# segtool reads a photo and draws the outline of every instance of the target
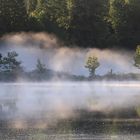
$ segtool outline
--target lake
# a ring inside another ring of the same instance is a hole
[[[0,139],[5,140],[63,140],[136,140],[140,139],[140,86],[139,82],[112,82],[114,81],[106,82],[107,81],[99,82],[73,82],[59,81],[59,82],[25,83],[21,82],[17,83],[1,83],[0,86]]]

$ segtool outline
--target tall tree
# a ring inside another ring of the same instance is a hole
[[[73,0],[60,0],[62,1],[58,0],[47,0],[47,13],[50,19],[58,24],[59,27],[64,27],[62,28],[68,29],[70,26],[71,18],[71,14],[73,6]]]
[[[16,57],[19,55],[17,53],[13,51],[14,52],[8,52],[6,57],[3,57],[2,61],[3,67],[3,72],[13,73],[17,74],[15,73],[20,72],[22,71],[21,62],[16,59]]]
[[[25,0],[25,1],[27,12],[29,15],[34,11],[36,10],[37,6],[37,0]]]
[[[138,46],[136,50],[135,56],[134,59],[135,63],[134,66],[138,67],[140,70],[140,46]]]
[[[44,30],[42,31],[46,30],[47,27],[48,30],[46,31],[50,30],[48,28],[46,25],[46,22],[48,22],[46,10],[46,3],[48,3],[44,0],[26,0],[26,4],[30,23],[30,29],[33,30],[31,29],[36,30]]]
[[[3,68],[3,64],[2,55],[0,52],[0,72],[1,72]]]
[[[92,77],[92,79],[95,75],[95,71],[100,65],[99,61],[98,63],[98,58],[94,56],[90,56],[89,58],[88,56],[88,59],[86,63],[85,67],[88,68],[88,69],[90,73],[90,77]]]
[[[39,58],[37,61],[36,67],[36,71],[39,73],[41,73],[41,74],[46,72],[46,68],[45,64],[42,64],[42,63]]]

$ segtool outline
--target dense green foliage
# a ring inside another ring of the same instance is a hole
[[[140,11],[139,13],[140,7],[140,1],[138,0],[110,0],[109,20],[110,22],[116,37],[119,44],[120,45],[131,46],[135,46],[139,44],[140,40],[140,25],[139,27],[140,21]]]
[[[0,0],[0,33],[1,35],[8,32],[29,31],[46,31],[55,34],[67,44],[70,45],[88,46],[93,47],[98,47],[103,48],[108,46],[109,47],[115,45],[125,46],[131,48],[133,48],[140,43],[140,11],[139,13],[140,7],[140,0]]]
[[[27,17],[26,9],[25,5],[24,0],[20,0],[20,3],[19,0],[0,0],[0,32],[3,33],[17,31],[19,31],[27,29],[27,21],[28,15]]]

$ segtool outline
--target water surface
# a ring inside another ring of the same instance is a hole
[[[140,139],[140,121],[139,117],[140,113],[140,84],[137,82],[49,82],[47,83],[0,83],[0,138],[3,139],[16,139],[14,140],[22,139],[53,140],[69,140],[74,139],[76,140],[83,139],[87,140],[92,139],[100,140],[104,139],[109,140],[125,140],[135,140]]]

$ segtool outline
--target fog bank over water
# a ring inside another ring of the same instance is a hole
[[[62,119],[76,118],[81,110],[84,114],[83,110],[91,113],[98,112],[108,114],[114,110],[114,114],[117,114],[117,110],[125,109],[124,110],[130,109],[134,109],[140,106],[139,99],[140,101],[140,84],[137,82],[122,82],[118,83],[114,82],[82,82],[50,82],[48,83],[1,83],[0,86],[0,101],[1,99],[0,106],[2,107],[0,119],[6,119],[14,121],[13,127],[30,127],[30,123],[25,124],[27,120],[35,120],[35,121],[32,127],[47,127],[47,124],[55,123]],[[139,115],[139,113],[135,115]]]
[[[9,51],[16,51],[19,55],[18,59],[22,61],[22,64],[27,71],[32,70],[35,68],[36,62],[38,58],[45,64],[48,69],[51,69],[57,71],[61,71],[68,72],[72,74],[81,75],[88,75],[88,70],[84,68],[87,57],[92,54],[99,58],[100,66],[97,70],[97,74],[101,75],[105,74],[112,69],[114,73],[139,73],[139,70],[133,66],[134,62],[133,63],[134,52],[131,51],[131,52],[123,50],[111,50],[107,49],[103,50],[100,50],[96,48],[91,49],[93,48],[82,49],[78,47],[72,47],[72,48],[64,46],[52,35],[51,35],[44,33],[18,33],[20,34],[15,34],[5,35],[5,36],[1,38],[0,48],[0,52],[5,53]]]

